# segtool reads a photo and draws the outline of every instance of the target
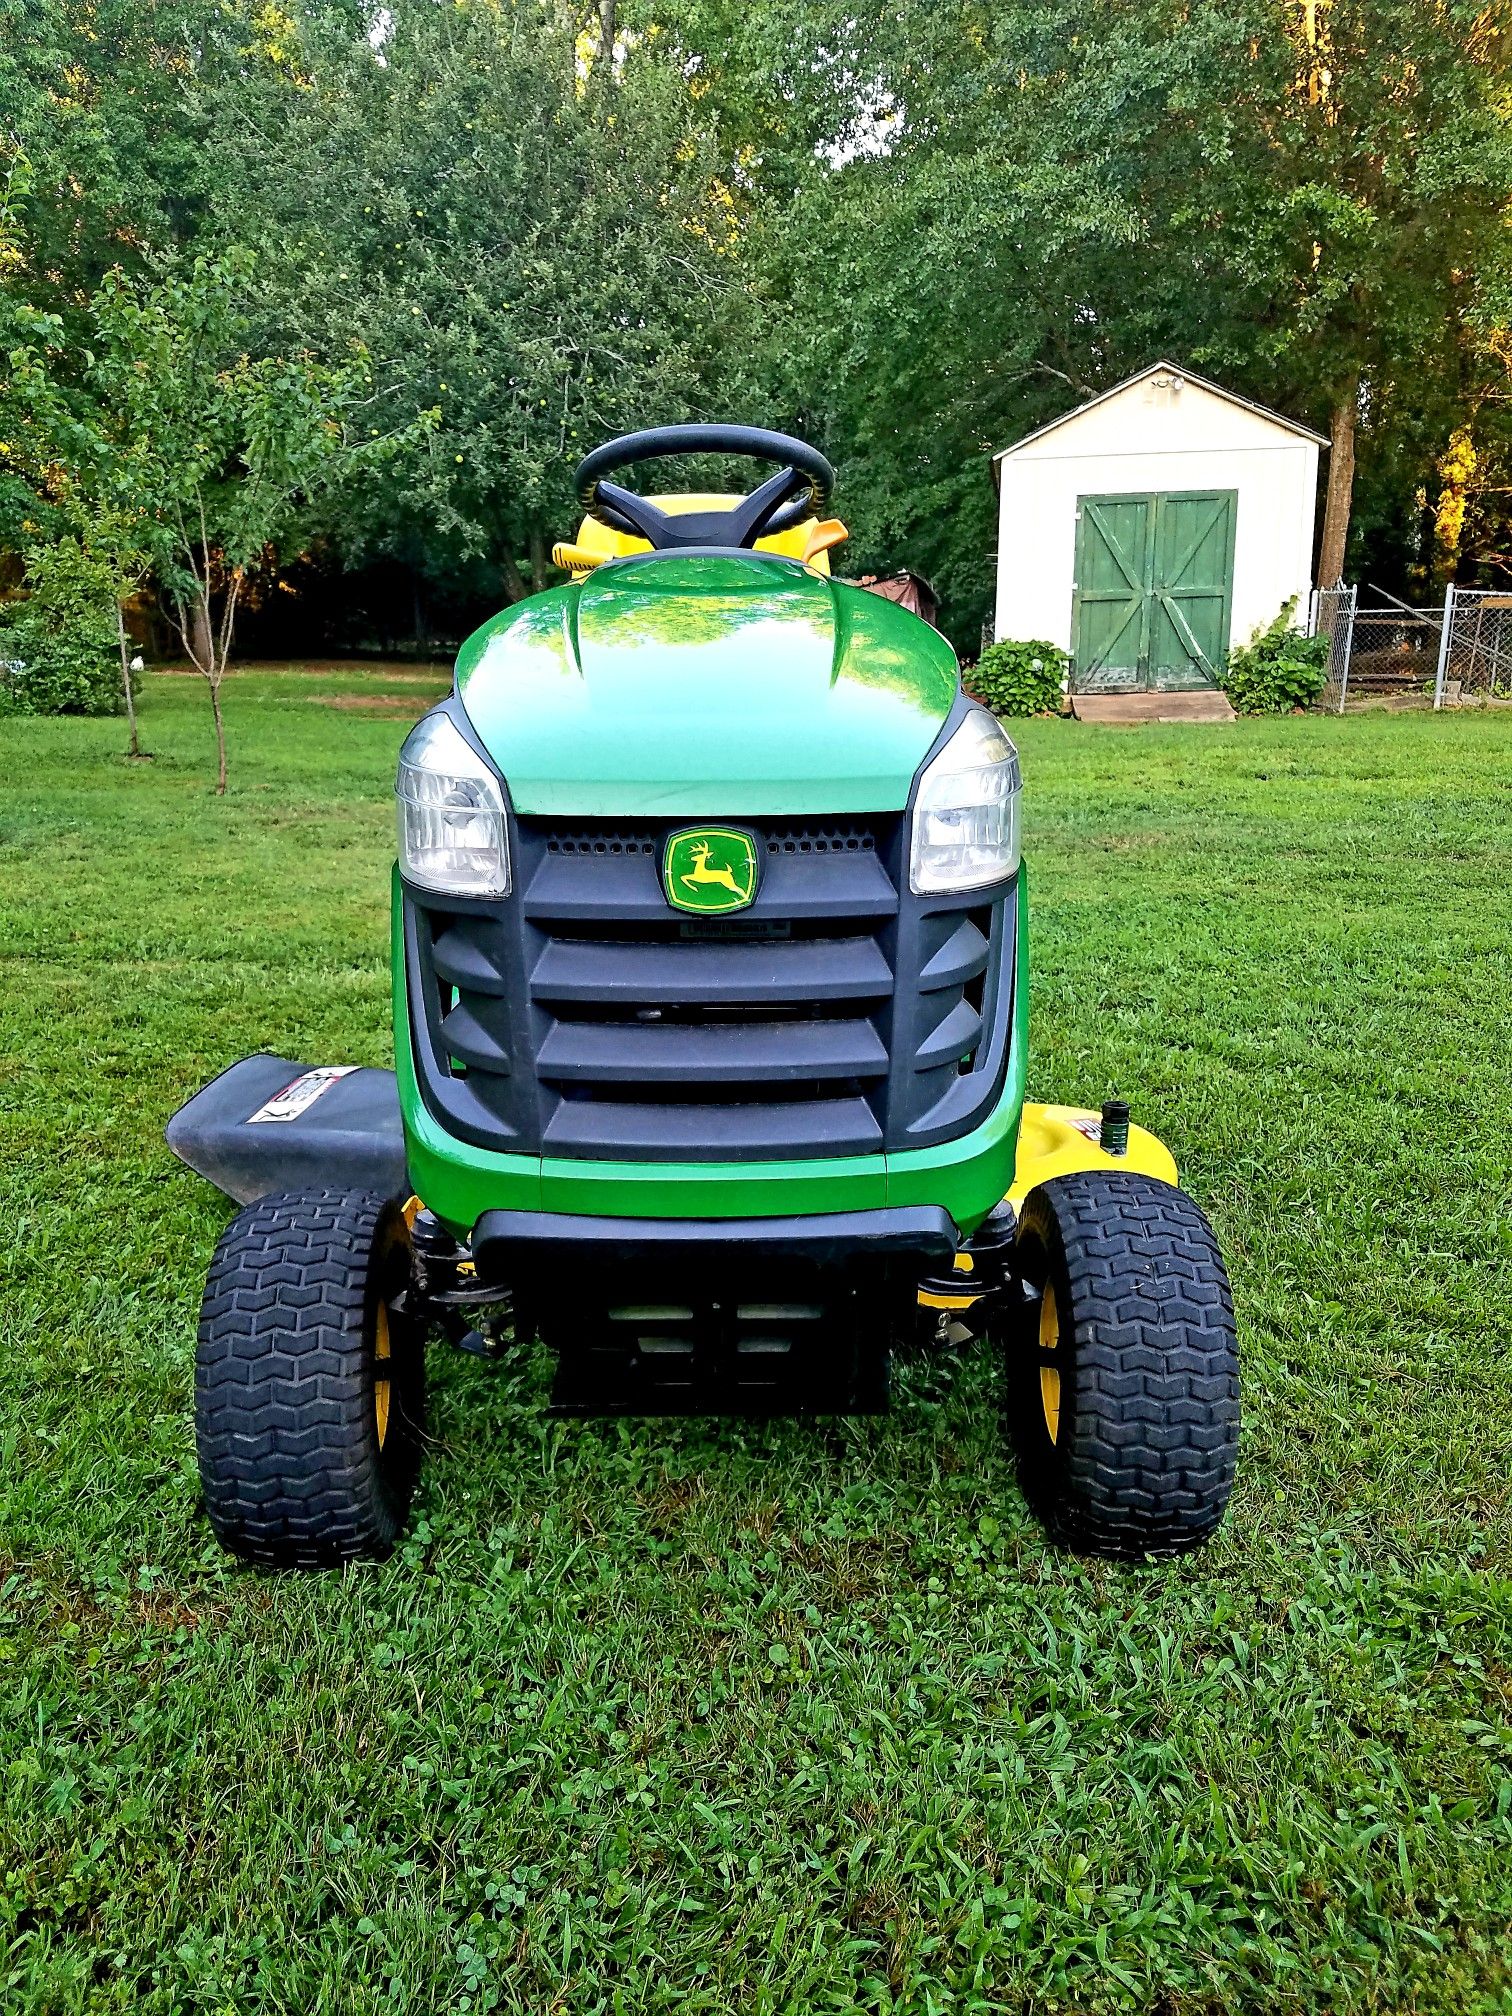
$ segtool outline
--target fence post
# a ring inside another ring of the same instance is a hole
[[[1455,609],[1456,591],[1455,584],[1449,583],[1446,587],[1434,695],[1434,710],[1442,709]]]

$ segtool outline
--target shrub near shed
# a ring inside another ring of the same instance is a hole
[[[967,689],[999,716],[1021,717],[1061,712],[1068,661],[1064,650],[1044,640],[1003,640],[988,647],[966,677]]]
[[[1295,600],[1289,601],[1265,630],[1255,633],[1248,644],[1231,650],[1221,678],[1222,687],[1235,711],[1241,714],[1278,714],[1306,708],[1316,701],[1326,683],[1331,640],[1325,636],[1307,636],[1294,627]]]

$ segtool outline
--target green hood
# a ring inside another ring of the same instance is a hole
[[[790,562],[754,554],[648,556],[605,566],[579,582],[532,597],[484,626],[464,644],[457,662],[457,691],[478,735],[507,780],[517,810],[524,814],[698,817],[886,811],[905,807],[913,775],[934,740],[958,691],[957,663],[948,642],[917,617],[881,598]]]

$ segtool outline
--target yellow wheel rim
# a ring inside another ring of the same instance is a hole
[[[389,1425],[391,1401],[391,1342],[387,1307],[381,1300],[376,1308],[374,1347],[374,1402],[377,1437],[380,1450],[384,1447]]]
[[[1061,1371],[1049,1356],[1058,1349],[1060,1333],[1057,1302],[1053,1285],[1047,1281],[1041,1299],[1038,1332],[1040,1359],[1040,1393],[1046,1428],[1052,1443],[1057,1443],[1060,1417]]]

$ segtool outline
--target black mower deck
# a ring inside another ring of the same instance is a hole
[[[179,1109],[166,1128],[167,1144],[183,1162],[242,1206],[271,1194],[316,1185],[368,1191],[381,1196],[405,1196],[409,1189],[397,1084],[393,1071],[364,1067],[311,1067],[265,1052],[230,1066]]]

